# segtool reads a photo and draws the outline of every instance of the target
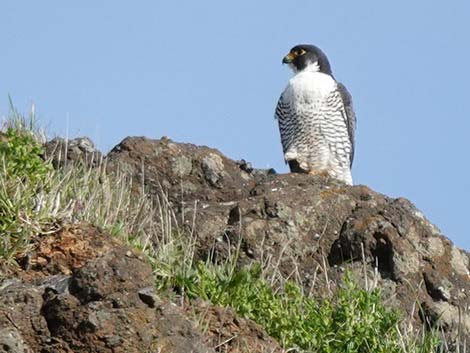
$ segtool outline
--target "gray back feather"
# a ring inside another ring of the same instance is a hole
[[[344,117],[345,119],[348,131],[348,134],[351,145],[350,166],[352,166],[353,161],[354,157],[355,145],[355,138],[356,120],[356,116],[353,108],[352,99],[351,95],[343,84],[337,81],[338,88],[344,105],[346,116]]]

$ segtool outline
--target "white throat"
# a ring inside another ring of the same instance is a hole
[[[289,65],[289,67],[293,70],[294,74],[296,74],[300,72],[319,72],[320,70],[320,68],[317,60],[314,62],[309,63],[309,65],[302,70],[299,71],[291,62]]]

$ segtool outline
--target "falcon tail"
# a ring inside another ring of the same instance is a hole
[[[289,160],[288,163],[290,170],[293,173],[307,173],[307,171],[301,168],[300,165],[297,160]]]

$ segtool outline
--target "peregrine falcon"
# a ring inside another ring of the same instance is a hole
[[[277,104],[275,116],[278,121],[285,161],[289,164],[291,172],[315,174],[324,173],[347,184],[352,184],[351,168],[354,155],[356,117],[353,109],[351,96],[344,85],[335,80],[327,57],[318,47],[311,45],[297,45],[284,57],[282,63],[287,64],[293,69],[294,75],[289,81]]]

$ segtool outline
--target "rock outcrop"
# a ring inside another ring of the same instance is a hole
[[[163,193],[174,210],[178,225],[187,229],[197,241],[197,259],[219,261],[240,247],[239,265],[260,262],[287,277],[296,277],[307,289],[320,297],[333,291],[347,270],[366,286],[381,286],[388,304],[411,316],[416,324],[438,324],[449,336],[462,335],[470,338],[470,254],[456,247],[407,200],[390,198],[362,186],[348,186],[325,177],[296,174],[277,174],[272,170],[257,170],[245,161],[233,161],[212,148],[176,143],[166,138],[159,140],[136,137],[125,139],[105,157],[109,170],[129,172],[138,184],[143,183],[150,194],[157,196]],[[255,323],[239,317],[229,309],[216,308],[205,302],[195,302],[191,308],[171,304],[155,292],[151,267],[140,254],[90,225],[66,226],[55,233],[39,237],[31,253],[19,260],[22,268],[10,273],[0,284],[0,348],[11,352],[245,352],[281,352],[280,346]],[[47,144],[47,152],[57,166],[78,159],[92,168],[101,156],[90,143],[80,138],[70,145],[58,139]],[[205,331],[201,332],[194,323],[193,312],[203,312],[209,320]]]
[[[67,163],[79,161],[88,166],[98,166],[102,161],[103,156],[100,151],[97,150],[93,142],[87,137],[83,137],[67,140],[57,137],[45,143],[45,158],[51,160],[54,167],[62,167],[67,165]]]
[[[0,351],[13,353],[91,352],[138,353],[142,352],[205,353],[215,352],[213,348],[218,342],[211,331],[203,335],[195,325],[193,314],[188,308],[177,306],[159,297],[155,291],[155,284],[151,266],[146,262],[143,255],[90,225],[83,224],[63,228],[56,233],[40,237],[36,241],[35,250],[19,261],[24,269],[15,269],[0,285]],[[259,326],[249,320],[233,321],[234,314],[229,310],[216,308],[204,303],[206,315],[212,315],[218,319],[212,323],[222,327],[230,326],[222,333],[240,332],[239,342],[245,337],[248,344],[275,352],[280,347]]]
[[[385,290],[388,302],[414,317],[417,322],[435,323],[438,317],[443,330],[456,333],[458,326],[470,335],[470,257],[468,253],[456,247],[408,200],[401,198],[393,199],[373,191],[365,186],[348,186],[331,179],[300,174],[276,174],[271,170],[255,170],[245,162],[232,161],[216,150],[205,147],[177,143],[165,138],[158,140],[136,137],[127,138],[107,155],[108,161],[122,167],[155,194],[164,189],[186,226],[196,234],[200,259],[204,259],[210,255],[223,257],[241,241],[240,263],[245,264],[254,261],[274,264],[283,275],[300,278],[307,289],[314,287],[318,296],[331,289],[347,268],[370,285],[374,281]]]

